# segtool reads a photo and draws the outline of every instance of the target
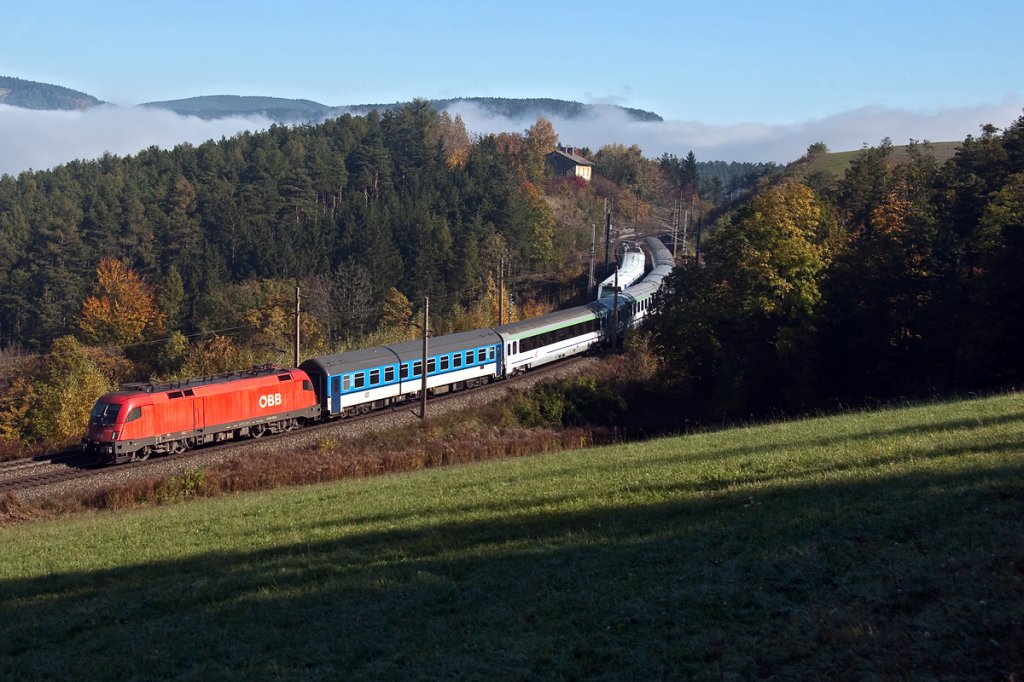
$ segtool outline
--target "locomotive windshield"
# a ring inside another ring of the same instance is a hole
[[[90,416],[90,424],[98,426],[108,426],[114,424],[122,405],[99,402],[94,406]]]

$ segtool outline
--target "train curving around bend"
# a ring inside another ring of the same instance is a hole
[[[202,444],[287,431],[310,422],[352,416],[420,397],[425,370],[427,392],[468,388],[515,375],[614,341],[648,315],[654,295],[675,264],[672,254],[658,238],[648,237],[643,242],[650,254],[653,268],[639,283],[608,293],[592,303],[501,326],[429,338],[425,368],[421,340],[375,347],[308,359],[297,368],[259,367],[246,371],[161,384],[130,384],[100,397],[92,411],[82,448],[110,463],[146,460],[153,454],[176,453]]]

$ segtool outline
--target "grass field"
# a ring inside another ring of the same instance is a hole
[[[5,679],[535,679],[798,679],[839,678],[1006,679],[1024,668],[1024,395],[1009,396],[760,426],[627,445],[198,501],[130,512],[106,512],[0,528],[0,676]]]
[[[823,172],[827,173],[837,180],[843,176],[854,160],[860,156],[861,150],[834,152],[823,154],[814,160],[808,167],[804,173],[805,175],[816,172]],[[921,150],[933,156],[940,165],[944,163],[955,155],[956,150],[962,142],[930,142],[927,149]],[[908,159],[907,146],[903,145],[894,145],[890,158],[890,163],[895,164],[904,162]]]

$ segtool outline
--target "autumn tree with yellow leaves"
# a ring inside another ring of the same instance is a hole
[[[84,301],[79,321],[79,326],[86,341],[95,344],[114,343],[123,346],[141,341],[148,335],[157,336],[164,332],[164,315],[156,304],[155,288],[119,260],[107,257],[101,260],[97,266],[93,294]]]

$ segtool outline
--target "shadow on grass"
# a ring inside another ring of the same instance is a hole
[[[1024,412],[1018,413],[943,420],[890,427],[882,426],[849,432],[844,432],[828,437],[811,437],[799,432],[799,422],[786,422],[797,430],[789,438],[776,436],[768,443],[727,448],[701,449],[704,452],[674,454],[659,458],[645,459],[646,463],[655,464],[684,459],[691,462],[708,461],[718,462],[726,459],[762,455],[780,449],[803,450],[841,445],[848,447],[858,443],[885,439],[932,435],[948,432],[979,429],[1024,423]],[[1021,431],[1018,443],[1024,444],[1024,431]],[[751,429],[766,428],[754,425]]]
[[[925,677],[1000,679],[1024,668],[1024,627],[1019,607],[1024,600],[1024,523],[1019,512],[1024,460],[975,472],[906,475],[862,483],[773,489],[754,500],[745,492],[726,492],[652,505],[557,513],[537,511],[491,520],[349,534],[330,541],[294,544],[252,552],[224,552],[120,569],[79,572],[0,583],[0,676],[9,679],[243,678],[362,679],[503,677],[507,679]],[[313,531],[298,527],[292,537]]]

